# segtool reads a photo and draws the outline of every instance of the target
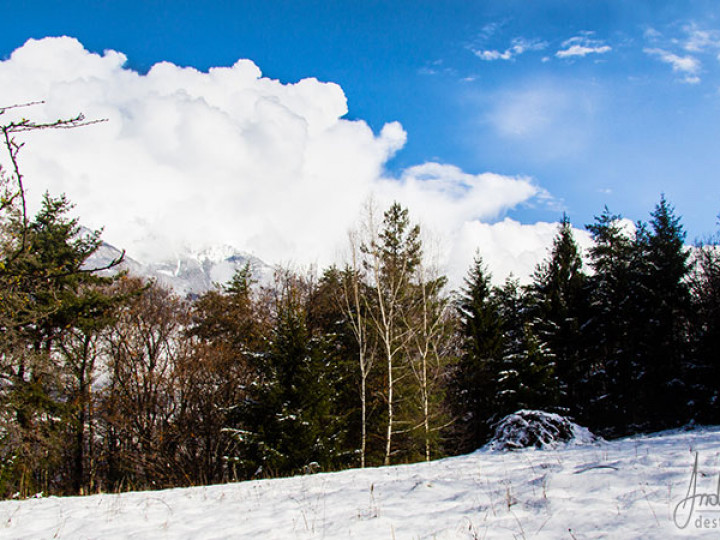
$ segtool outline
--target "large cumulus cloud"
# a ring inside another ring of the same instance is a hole
[[[409,168],[396,179],[384,173],[385,164],[405,144],[406,134],[398,122],[387,123],[376,135],[365,122],[344,119],[349,107],[341,87],[309,78],[290,85],[263,77],[258,67],[248,59],[204,72],[160,62],[143,75],[126,67],[126,57],[119,52],[90,53],[75,39],[65,37],[29,41],[0,64],[0,106],[42,99],[47,103],[32,110],[34,120],[51,120],[84,112],[88,118],[107,118],[105,123],[69,131],[28,134],[22,157],[31,206],[36,209],[42,192],[65,193],[76,205],[76,213],[87,227],[105,227],[104,238],[140,260],[161,260],[182,249],[197,249],[226,243],[251,252],[269,262],[331,263],[370,195],[384,205],[395,199],[410,207],[413,216],[434,231],[444,245],[443,258],[453,276],[461,275],[477,247],[501,278],[511,269],[521,276],[546,250],[555,228],[548,224],[522,226],[510,220],[498,221],[509,209],[546,194],[528,178],[490,174],[470,175],[451,165],[428,163]],[[506,247],[531,243],[522,253]]]

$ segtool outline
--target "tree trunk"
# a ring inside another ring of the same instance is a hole
[[[388,377],[388,393],[387,397],[388,405],[388,413],[386,437],[386,445],[384,463],[386,466],[390,464],[391,449],[392,445],[393,423],[394,419],[393,396],[394,383],[393,378],[393,362],[392,353],[389,336],[386,336],[386,348]]]
[[[365,468],[366,461],[367,426],[366,397],[366,382],[367,376],[363,369],[361,380],[361,468]]]

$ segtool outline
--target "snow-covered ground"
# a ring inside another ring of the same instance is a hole
[[[484,451],[429,463],[360,470],[167,491],[61,498],[56,497],[0,502],[0,538],[133,539],[233,539],[237,538],[270,539],[316,538],[409,539],[544,538],[548,539],[720,537],[720,507],[713,496],[697,497],[695,507],[680,507],[677,517],[681,523],[690,516],[689,524],[682,531],[673,522],[673,511],[688,494],[696,452],[699,456],[695,492],[698,496],[716,494],[720,488],[720,427],[716,427],[549,450],[527,450],[510,453]],[[716,519],[717,528],[697,529],[696,525],[698,518]]]

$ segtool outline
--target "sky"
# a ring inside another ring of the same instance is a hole
[[[220,2],[72,2],[27,1],[5,5],[0,23],[0,106],[37,100],[47,103],[22,112],[41,121],[80,113],[109,121],[79,130],[27,135],[21,161],[35,209],[42,192],[67,193],[84,225],[105,228],[104,238],[140,260],[161,259],[181,250],[227,243],[272,263],[328,264],[341,258],[347,230],[357,223],[370,199],[381,209],[395,199],[410,208],[412,218],[422,224],[451,280],[458,284],[478,249],[498,281],[511,273],[525,279],[547,251],[562,213],[567,213],[584,247],[589,241],[584,229],[605,207],[633,221],[646,220],[663,193],[682,218],[690,243],[716,233],[720,204],[720,8],[713,1],[508,1]]]

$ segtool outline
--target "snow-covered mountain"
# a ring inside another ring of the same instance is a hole
[[[412,465],[350,470],[341,472],[162,491],[61,498],[55,497],[0,502],[0,538],[125,539],[149,538],[176,539],[425,539],[617,539],[718,538],[720,523],[716,494],[720,472],[720,427],[714,427],[550,449],[501,452],[484,449],[468,455]]]
[[[144,263],[136,260],[126,255],[122,263],[112,271],[127,270],[134,275],[155,279],[160,284],[172,289],[181,296],[201,294],[215,286],[227,283],[238,269],[249,263],[256,281],[262,284],[270,283],[274,270],[257,257],[228,246],[218,246],[200,251],[188,251],[177,254],[174,258],[160,262]],[[86,266],[90,268],[104,268],[122,255],[121,250],[107,243],[103,243],[99,250],[89,259]]]
[[[180,295],[199,294],[208,290],[217,284],[221,285],[227,283],[233,276],[236,271],[249,264],[256,280],[261,283],[268,283],[272,276],[273,269],[256,257],[227,246],[223,246],[196,252],[179,253],[174,259],[161,262],[144,265],[144,275],[155,277],[160,283],[173,289]]]

